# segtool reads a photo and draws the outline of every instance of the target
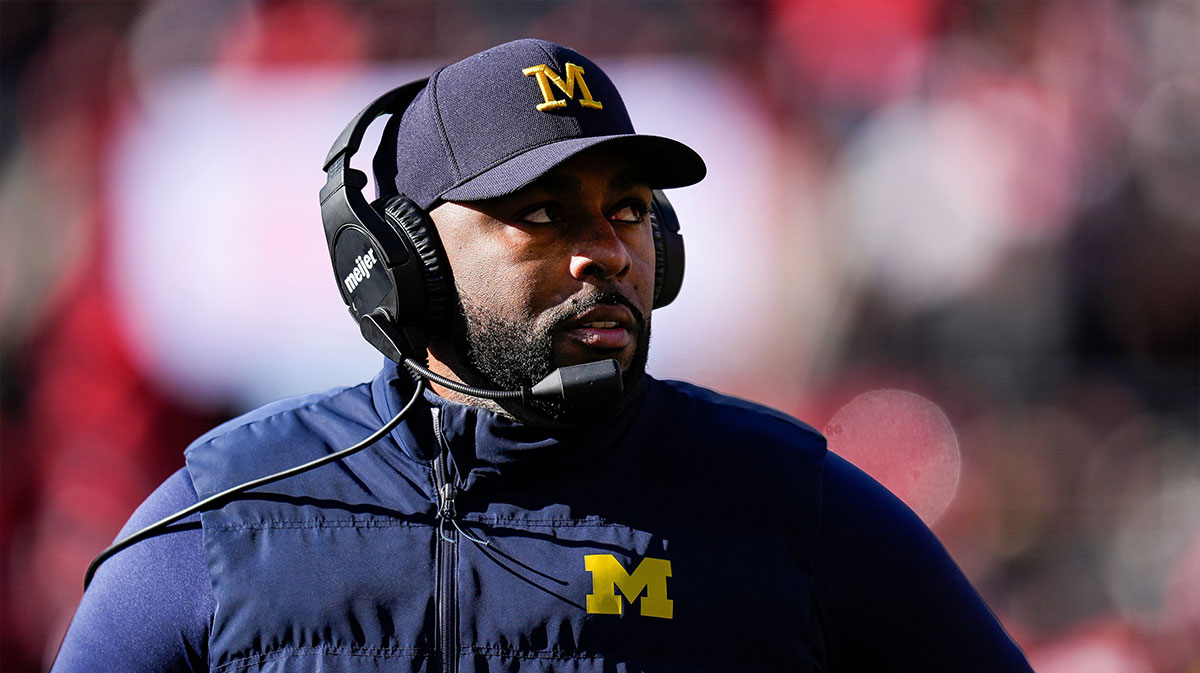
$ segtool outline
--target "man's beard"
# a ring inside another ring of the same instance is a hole
[[[502,318],[484,306],[460,296],[459,309],[453,319],[452,336],[455,348],[462,362],[483,386],[504,390],[516,390],[530,387],[550,374],[556,367],[553,358],[554,335],[563,323],[598,305],[622,305],[629,309],[637,323],[635,351],[630,366],[622,372],[623,392],[617,399],[569,404],[561,401],[533,400],[524,405],[550,421],[567,425],[578,425],[600,420],[614,413],[644,375],[648,354],[650,331],[649,319],[626,298],[618,293],[597,292],[581,298],[573,298],[554,313],[541,330],[530,323]]]

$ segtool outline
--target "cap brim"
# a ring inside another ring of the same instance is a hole
[[[515,156],[450,188],[438,197],[438,201],[472,201],[498,197],[513,193],[530,184],[560,164],[583,151],[602,146],[616,148],[630,156],[637,165],[645,170],[644,178],[652,188],[670,188],[687,186],[699,182],[705,175],[707,170],[703,160],[694,150],[680,142],[665,137],[636,134],[617,135],[567,139],[541,146]],[[421,204],[427,208],[433,204]]]

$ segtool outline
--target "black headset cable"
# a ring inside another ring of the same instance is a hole
[[[427,384],[424,379],[417,379],[414,394],[402,409],[388,422],[369,436],[352,446],[303,464],[235,486],[213,495],[140,530],[118,541],[100,553],[90,564],[85,574],[84,587],[86,592],[99,566],[110,557],[136,543],[159,533],[169,526],[195,513],[218,509],[249,490],[285,479],[347,457],[364,449],[377,442],[393,430],[408,414],[422,396]]]
[[[428,380],[440,384],[449,389],[472,397],[503,400],[507,399],[516,400],[522,399],[528,394],[528,390],[503,391],[472,387],[435,373],[412,358],[404,358],[404,364],[412,373],[413,377],[422,380]]]

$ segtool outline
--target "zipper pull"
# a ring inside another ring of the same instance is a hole
[[[439,495],[439,507],[437,515],[439,522],[439,535],[441,539],[452,544],[457,541],[446,533],[446,523],[451,522],[457,530],[457,523],[455,523],[454,488],[453,483],[445,483],[440,486],[438,493]]]
[[[453,483],[443,483],[439,490],[439,505],[438,518],[444,520],[453,520],[456,516],[454,500],[455,494],[455,489]]]
[[[445,530],[445,525],[448,521],[460,535],[482,546],[489,546],[489,542],[474,535],[463,529],[457,520],[457,516],[454,501],[456,490],[453,483],[444,483],[439,490],[440,499],[438,516],[439,520],[439,534],[443,540],[449,543],[456,543],[456,540],[448,536]]]
[[[457,515],[454,501],[456,496],[456,487],[452,479],[447,478],[448,470],[444,462],[449,450],[441,431],[440,418],[437,407],[430,410],[435,434],[438,439],[440,452],[433,465],[435,480],[438,485],[437,490],[439,499],[437,517],[439,521],[439,535],[443,541],[453,544],[458,541],[449,536],[445,529],[448,521],[460,535],[482,546],[489,546],[488,542],[465,531],[457,521]]]

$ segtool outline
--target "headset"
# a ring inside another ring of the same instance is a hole
[[[394,115],[380,148],[389,144],[389,133],[394,133],[400,116],[429,80],[423,79],[393,89],[369,104],[347,125],[329,151],[324,167],[328,180],[320,192],[322,220],[336,281],[342,298],[367,341],[394,362],[407,364],[408,359],[424,364],[429,336],[444,334],[456,302],[451,272],[430,215],[405,195],[385,193],[395,171],[377,157],[375,171],[382,196],[369,204],[362,191],[368,182],[366,174],[350,167],[350,158],[357,152],[368,126],[382,115]],[[655,190],[649,213],[655,246],[655,279],[653,308],[665,307],[679,294],[684,270],[683,240],[675,211],[661,190]]]
[[[295,467],[240,484],[202,500],[112,544],[92,561],[84,576],[85,592],[99,567],[110,557],[137,542],[167,531],[171,525],[195,513],[214,510],[244,497],[246,492],[348,457],[376,443],[394,429],[414,408],[430,380],[467,395],[492,399],[548,399],[571,400],[610,399],[621,393],[623,384],[618,363],[611,359],[558,368],[536,385],[513,392],[470,387],[436,374],[425,367],[428,334],[442,334],[454,302],[452,279],[433,224],[426,212],[404,195],[386,195],[369,204],[361,192],[368,182],[365,174],[350,167],[349,161],[359,147],[367,127],[380,116],[401,114],[428,80],[420,80],[389,91],[362,110],[341,133],[326,158],[327,183],[320,193],[322,219],[339,291],[367,341],[392,360],[411,370],[417,386],[402,410],[375,432],[352,446]],[[683,242],[675,212],[661,191],[655,190],[650,213],[656,253],[654,308],[665,306],[677,296],[682,282],[684,258]],[[377,165],[376,176],[388,174]]]

